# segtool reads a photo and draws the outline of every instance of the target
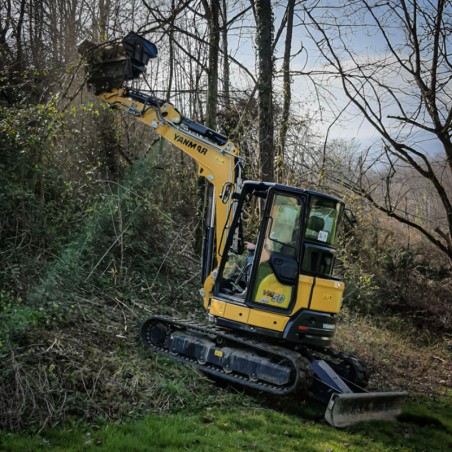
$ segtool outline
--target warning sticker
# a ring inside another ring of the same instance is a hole
[[[320,241],[325,242],[328,240],[328,232],[326,231],[319,231],[317,239]]]

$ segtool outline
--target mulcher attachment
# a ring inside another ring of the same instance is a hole
[[[350,381],[345,382],[324,360],[315,360],[310,363],[310,367],[314,374],[314,383],[311,389],[312,396],[327,404],[327,408],[325,412],[325,419],[332,426],[341,428],[353,425],[360,422],[379,420],[393,420],[400,414],[403,402],[407,395],[407,392],[391,392],[371,393],[366,391]]]
[[[154,44],[133,32],[130,32],[122,41],[122,43],[128,58],[127,59],[126,67],[124,76],[124,80],[131,80],[139,77],[144,71],[149,59],[158,57],[157,47]]]
[[[158,54],[157,48],[154,44],[133,32],[130,32],[121,42],[112,42],[104,44],[96,44],[86,40],[78,46],[79,52],[85,57],[86,61],[87,82],[96,95],[102,92],[108,92],[114,89],[118,89],[122,87],[124,81],[132,80],[138,78],[145,70],[146,65],[151,58],[156,58]]]

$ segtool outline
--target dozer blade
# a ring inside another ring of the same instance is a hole
[[[345,427],[353,425],[360,422],[380,420],[394,420],[400,414],[403,402],[407,395],[407,392],[384,392],[380,393],[354,393],[332,394],[325,413],[325,418],[328,423],[334,427]]]

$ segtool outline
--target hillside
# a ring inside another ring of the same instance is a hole
[[[231,406],[258,409],[265,408],[284,413],[290,399],[276,400],[262,395],[237,393],[237,388],[229,390],[214,385],[201,374],[149,353],[139,343],[138,337],[141,321],[151,314],[162,313],[180,317],[202,319],[204,315],[197,291],[199,265],[196,258],[180,244],[189,229],[185,223],[173,219],[158,191],[164,182],[165,174],[153,168],[153,156],[130,167],[117,189],[101,199],[70,243],[63,247],[59,256],[48,265],[23,302],[8,305],[2,312],[1,391],[0,421],[3,430],[31,428],[34,432],[79,419],[94,426],[112,420],[124,422],[150,414],[187,416],[207,410],[228,411]],[[427,399],[440,401],[449,398],[452,376],[447,342],[424,331],[419,336],[415,327],[401,317],[368,316],[344,307],[335,346],[339,349],[356,354],[368,364],[372,373],[370,387],[377,390],[408,389],[412,405],[420,409]],[[310,402],[290,402],[290,410],[303,420]],[[313,417],[319,420],[321,409]]]

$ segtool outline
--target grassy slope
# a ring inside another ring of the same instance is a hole
[[[260,451],[283,450],[328,451],[395,451],[430,450],[445,451],[452,447],[452,421],[449,407],[446,403],[423,400],[426,409],[422,412],[417,404],[408,405],[401,421],[394,423],[383,422],[359,425],[347,430],[336,430],[317,420],[308,419],[299,414],[287,414],[266,408],[234,408],[227,410],[208,408],[197,414],[191,412],[160,416],[155,415],[123,425],[108,423],[97,429],[80,424],[69,427],[44,431],[39,435],[27,437],[10,434],[0,437],[0,448],[7,451],[28,450],[96,450],[101,451],[166,450],[225,450],[248,449]]]
[[[335,450],[449,450],[452,446],[452,427],[450,395],[450,368],[446,346],[419,344],[402,333],[375,324],[374,320],[343,315],[337,341],[338,348],[357,353],[372,365],[373,375],[371,386],[376,389],[408,389],[412,394],[401,421],[393,424],[381,423],[365,424],[343,431],[332,429],[322,421],[322,407],[286,398],[280,400],[223,389],[205,381],[204,377],[187,367],[176,364],[162,357],[147,356],[136,340],[141,318],[146,316],[145,310],[132,303],[126,308],[117,300],[95,298],[78,303],[81,321],[43,331],[39,329],[29,331],[29,345],[15,361],[19,369],[22,364],[24,378],[34,378],[34,374],[28,374],[25,369],[37,366],[47,372],[37,375],[54,377],[43,390],[43,397],[61,411],[61,416],[54,412],[51,420],[36,418],[31,427],[34,431],[43,428],[41,435],[7,434],[0,436],[0,450],[150,450],[211,449],[230,450],[238,448],[260,450]],[[60,423],[60,428],[48,429],[54,423]],[[57,396],[63,393],[68,397]]]
[[[374,370],[380,368],[380,372],[374,372],[373,384],[379,386],[386,377],[385,387],[418,388],[418,394],[412,393],[398,422],[361,424],[345,430],[335,430],[322,421],[323,407],[311,402],[303,402],[288,398],[281,399],[242,393],[234,389],[221,388],[205,380],[203,376],[187,367],[176,364],[165,358],[152,356],[148,359],[133,339],[135,335],[132,330],[123,340],[127,344],[121,352],[118,343],[113,344],[119,355],[106,357],[102,363],[118,372],[120,363],[129,362],[122,372],[132,384],[125,387],[132,402],[127,406],[129,413],[122,407],[116,423],[107,420],[107,416],[87,417],[77,412],[72,422],[53,429],[44,429],[39,435],[7,434],[0,436],[0,450],[98,450],[102,451],[145,450],[225,450],[246,449],[257,450],[366,451],[446,451],[452,449],[452,416],[450,391],[443,383],[450,375],[447,361],[438,360],[447,351],[439,350],[430,353],[387,329],[377,327],[369,320],[344,318],[338,343],[349,345],[348,350],[358,351],[369,359],[371,351]],[[408,377],[409,369],[401,370],[411,358],[411,369],[424,368],[429,361],[439,364],[430,370],[432,377],[440,380],[426,382]],[[121,378],[103,370],[102,375],[120,390]],[[104,401],[103,411],[120,402],[122,397],[107,395],[109,399]],[[91,389],[91,394],[97,403],[102,403],[102,394]],[[106,381],[97,383],[100,391]],[[94,364],[88,361],[86,366],[94,368]],[[144,412],[153,413],[142,418]],[[62,337],[62,344],[69,340]]]

